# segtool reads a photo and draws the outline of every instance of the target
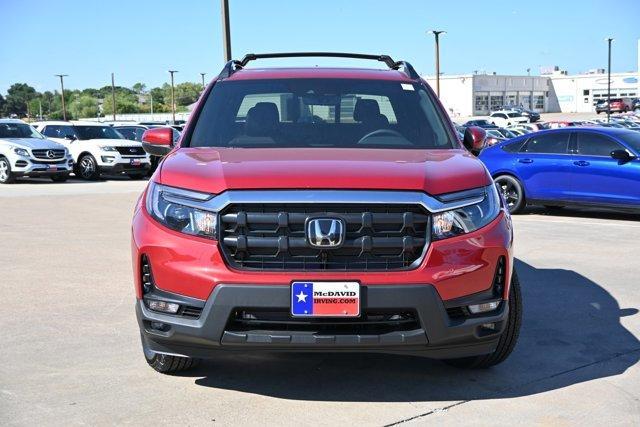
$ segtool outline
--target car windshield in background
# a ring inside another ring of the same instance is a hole
[[[43,139],[43,136],[34,129],[34,128],[27,124],[21,123],[0,123],[0,138],[34,138]]]
[[[519,113],[508,113],[507,116],[511,118],[516,117],[521,117],[521,114]]]
[[[89,126],[75,125],[74,128],[76,134],[80,140],[99,139],[124,139],[124,137],[117,131],[113,128],[109,126]]]
[[[631,131],[620,134],[619,138],[623,141],[635,151],[635,155],[640,155],[640,133],[636,131]]]
[[[206,101],[190,139],[185,142],[185,146],[200,147],[255,147],[274,148],[303,147],[441,149],[453,148],[454,137],[437,108],[431,95],[420,84],[382,81],[335,79],[280,79],[276,80],[226,81],[217,83]]]

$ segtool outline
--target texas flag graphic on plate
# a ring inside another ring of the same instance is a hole
[[[358,282],[293,282],[291,288],[291,314],[294,316],[321,317],[356,317],[360,315],[360,287]]]

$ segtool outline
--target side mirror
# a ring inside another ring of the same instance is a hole
[[[68,140],[72,142],[76,140],[76,137],[73,135],[67,134],[69,135],[65,135],[64,139]]]
[[[623,162],[627,162],[633,158],[627,151],[622,149],[618,149],[611,152],[610,155],[613,159]]]
[[[148,154],[161,157],[167,154],[172,150],[173,144],[173,130],[169,127],[164,127],[162,128],[153,128],[145,131],[142,137],[142,144],[143,148]]]
[[[486,131],[482,128],[474,126],[471,126],[466,128],[464,135],[463,142],[464,147],[468,150],[475,155],[478,155],[479,153],[484,147],[486,136]]]

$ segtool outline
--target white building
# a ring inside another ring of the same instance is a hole
[[[604,69],[596,69],[582,74],[570,75],[556,66],[542,71],[540,76],[521,76],[485,74],[440,75],[440,98],[452,118],[487,115],[493,110],[505,105],[521,106],[540,112],[595,112],[595,102],[607,97],[607,75]],[[638,57],[638,70],[634,72],[611,73],[611,97],[621,97],[636,98],[640,97],[640,53]],[[436,85],[435,76],[424,76],[428,83],[435,89]],[[638,46],[640,52],[640,40]]]
[[[607,85],[608,79],[604,69],[600,69],[585,74],[569,75],[560,71],[555,71],[548,76],[553,86],[559,106],[559,111],[566,112],[595,112],[594,106],[596,101],[607,98]],[[611,73],[611,98],[621,97],[636,98],[640,96],[639,75],[637,72]]]
[[[462,75],[440,75],[440,98],[451,117],[484,115],[488,115],[490,111],[505,105],[521,105],[539,112],[558,111],[558,106],[553,96],[549,78],[545,76],[514,76],[487,74],[466,74]],[[435,90],[436,85],[435,76],[424,77]]]

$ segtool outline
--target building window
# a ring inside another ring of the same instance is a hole
[[[476,95],[475,98],[475,106],[474,108],[476,113],[478,113],[482,114],[483,112],[487,112],[489,109],[488,103],[489,99],[488,95]]]
[[[542,95],[534,95],[534,109],[539,110],[543,110],[544,108],[544,96]]]
[[[490,98],[490,110],[493,111],[500,109],[504,104],[504,99],[503,95],[491,95]]]
[[[590,91],[587,89],[588,90],[583,90],[583,96],[588,96]]]

